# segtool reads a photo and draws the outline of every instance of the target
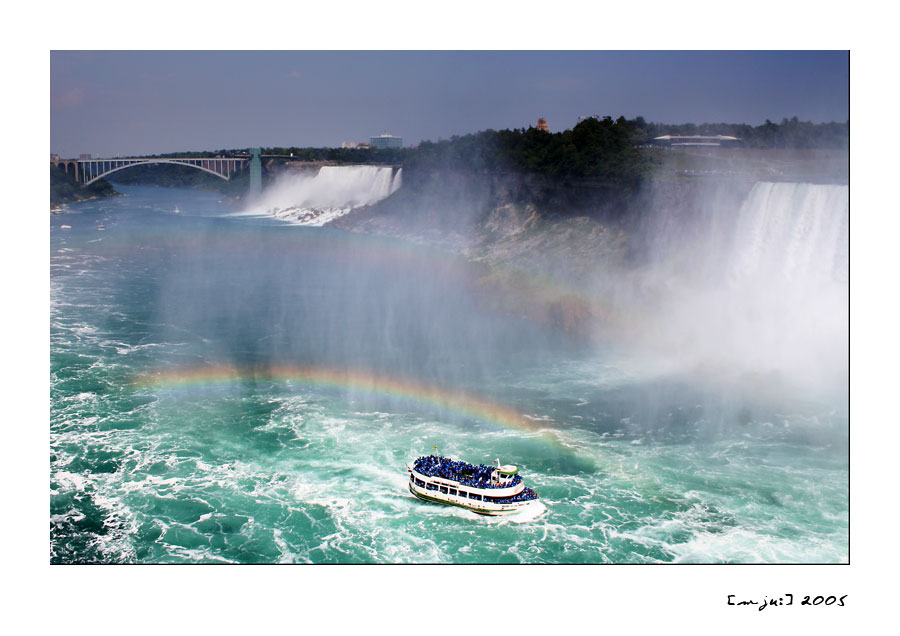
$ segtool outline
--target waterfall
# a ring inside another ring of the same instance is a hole
[[[255,208],[259,211],[304,225],[320,226],[341,216],[355,208],[376,203],[396,191],[402,184],[402,169],[395,170],[391,167],[358,165],[354,166],[322,166],[316,174],[285,174],[278,178],[274,184],[265,191]]]
[[[729,267],[729,275],[736,280],[762,274],[807,286],[819,286],[834,283],[847,283],[849,270],[849,186],[794,183],[757,183],[738,214],[732,258]]]
[[[849,187],[844,185],[763,182],[755,184],[741,205],[720,205],[716,196],[694,202],[694,214],[658,203],[644,243],[653,249],[647,264],[611,289],[633,341],[663,362],[664,368],[704,368],[715,374],[748,374],[826,392],[846,392],[849,338]]]

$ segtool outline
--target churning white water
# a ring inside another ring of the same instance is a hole
[[[389,167],[359,165],[355,166],[322,166],[316,174],[285,174],[278,178],[275,183],[264,191],[261,198],[254,206],[256,210],[305,225],[320,226],[358,207],[373,204],[387,197],[398,189],[402,182],[402,169]]]
[[[756,183],[740,207],[714,206],[686,222],[684,211],[669,211],[662,204],[652,228],[649,243],[658,249],[651,264],[628,281],[629,287],[640,290],[625,313],[637,341],[665,366],[704,370],[721,377],[747,378],[746,374],[818,392],[845,392],[848,357],[849,188],[840,184]]]

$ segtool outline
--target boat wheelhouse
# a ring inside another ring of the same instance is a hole
[[[432,455],[417,458],[409,470],[409,491],[422,500],[465,508],[478,514],[494,516],[514,514],[534,503],[538,498],[535,492],[525,486],[516,466],[501,464],[498,458],[493,466],[475,465],[441,456]]]

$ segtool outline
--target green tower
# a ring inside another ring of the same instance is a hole
[[[251,158],[249,170],[250,185],[249,188],[249,195],[254,196],[260,194],[262,189],[261,168],[261,159],[260,161],[261,148],[257,147],[250,149]]]

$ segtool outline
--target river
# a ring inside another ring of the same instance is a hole
[[[652,371],[630,347],[583,346],[543,324],[495,311],[479,297],[473,268],[459,257],[396,240],[291,224],[278,219],[241,216],[211,193],[160,188],[119,187],[126,196],[83,202],[51,217],[50,448],[50,560],[54,563],[601,563],[842,562],[848,559],[849,490],[847,397],[845,391],[775,394],[746,388],[766,374],[744,375],[738,386],[709,381],[707,375]],[[523,518],[488,518],[415,500],[406,489],[408,463],[437,446],[441,454],[476,463],[515,463],[542,503],[535,513]],[[785,349],[776,338],[771,351]]]

